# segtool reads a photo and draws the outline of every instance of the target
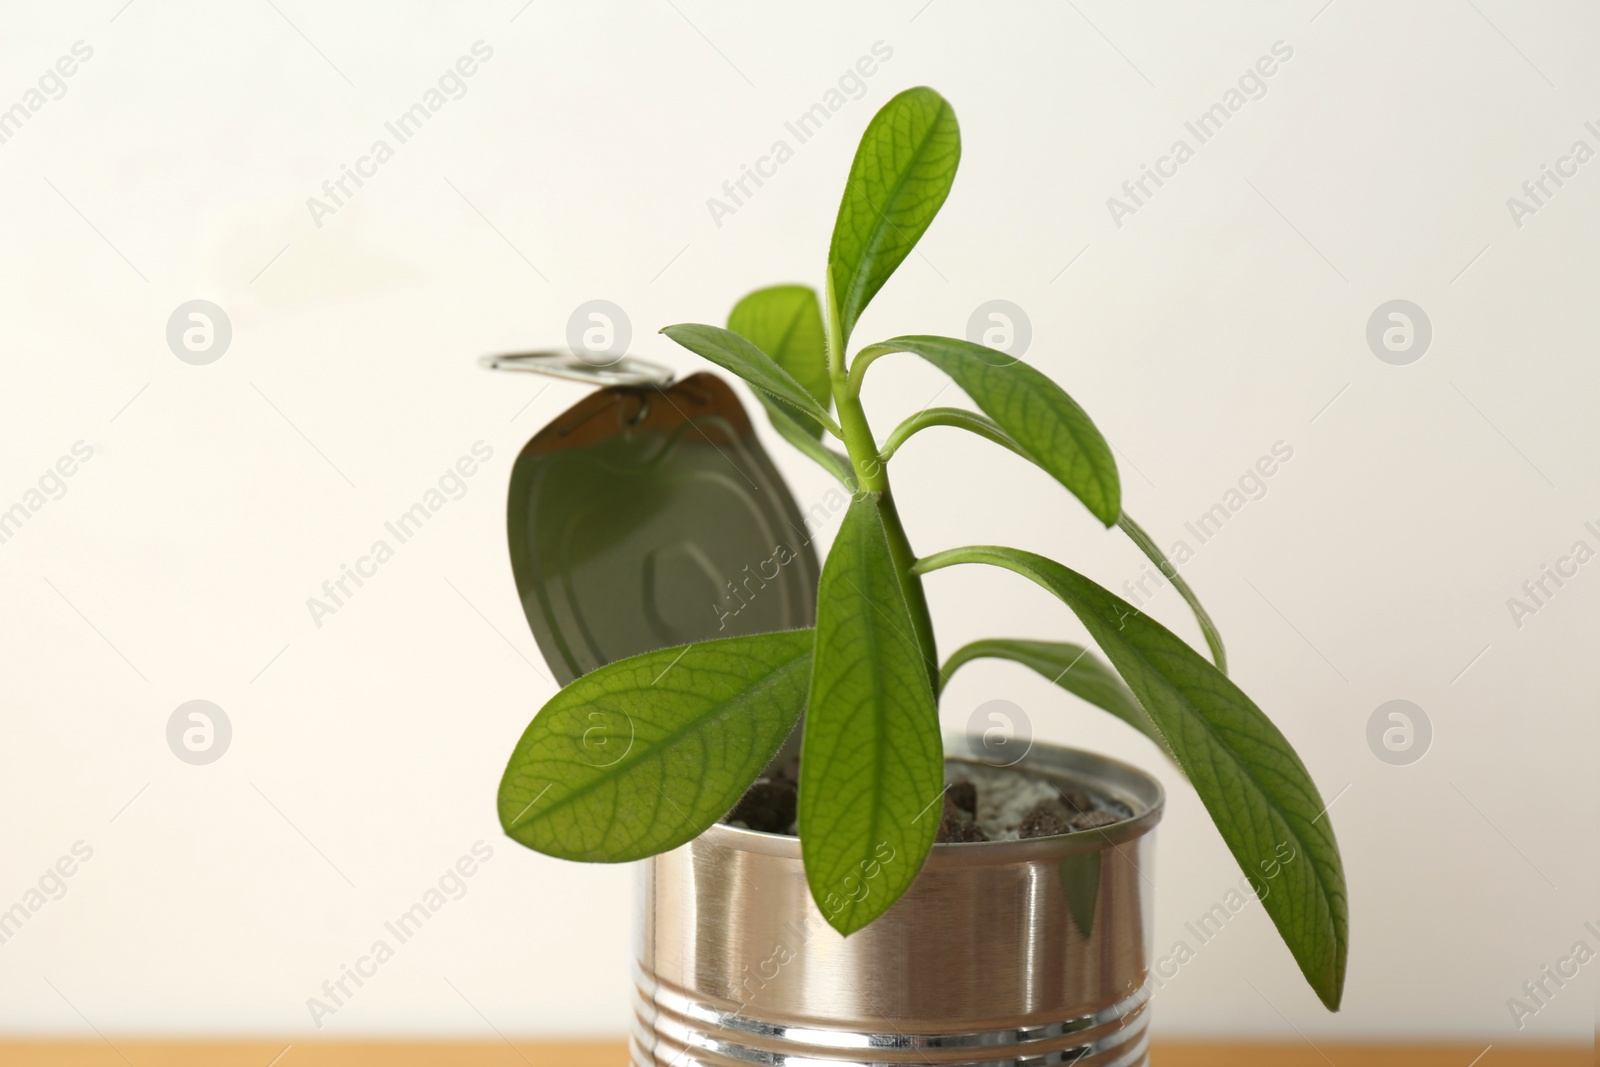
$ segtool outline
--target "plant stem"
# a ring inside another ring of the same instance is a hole
[[[936,643],[930,614],[921,577],[912,570],[917,558],[910,545],[891,493],[886,465],[881,457],[857,390],[853,388],[844,358],[844,339],[839,327],[837,306],[833,295],[830,269],[827,287],[827,320],[826,324],[830,381],[843,438],[861,492],[878,494],[879,509],[894,566],[912,620],[919,649],[925,661],[933,691],[937,695],[940,685]]]
[[[1031,459],[1012,438],[985,416],[959,408],[942,407],[924,409],[906,419],[890,433],[881,450],[881,458],[886,461],[914,434],[926,428],[937,426],[951,426],[966,429],[1030,460]]]
[[[1172,584],[1190,607],[1202,632],[1216,666],[1223,674],[1227,673],[1226,653],[1219,632],[1214,623],[1186,581],[1144,530],[1124,511],[1120,516],[1117,524]]]

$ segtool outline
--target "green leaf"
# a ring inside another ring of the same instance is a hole
[[[966,644],[950,656],[941,671],[942,684],[947,685],[954,672],[967,663],[980,658],[992,658],[1008,660],[1028,667],[1055,684],[1131,725],[1167,751],[1166,742],[1134,695],[1118,674],[1087,649],[1076,644],[1016,639],[987,639]]]
[[[1038,370],[996,350],[964,340],[933,336],[902,336],[870,346],[857,356],[857,364],[897,350],[917,354],[950,376],[1016,445],[1025,455],[1075,495],[1108,527],[1116,522],[1121,512],[1120,483],[1112,450],[1083,409],[1053,381]]]
[[[813,897],[826,920],[842,934],[853,933],[881,914],[908,889],[932,846],[940,818],[944,781],[942,745],[930,677],[916,641],[910,610],[893,563],[876,494],[864,494],[852,502],[824,566],[819,589],[816,650],[800,767],[799,824],[804,865]]]
[[[746,339],[767,355],[807,391],[825,411],[831,406],[832,396],[827,364],[825,336],[820,304],[814,290],[804,285],[778,285],[757,290],[742,298],[729,313],[728,329]],[[807,419],[800,425],[814,436],[820,436],[822,426]]]
[[[1198,623],[1216,666],[1221,673],[1227,674],[1226,654],[1219,631],[1187,582],[1150,537],[1125,511],[1118,519],[1118,525],[1172,584],[1189,606]]]
[[[798,450],[815,461],[853,492],[857,486],[855,473],[848,457],[825,446],[813,430],[816,424],[807,419],[803,422],[792,414],[792,409],[758,391],[757,394],[767,412],[772,425],[781,436]]]
[[[675,324],[659,331],[674,341],[740,377],[753,387],[785,403],[838,435],[838,428],[828,413],[808,391],[780,366],[748,340],[738,334],[714,326],[699,324]]]
[[[652,652],[611,663],[573,681],[550,700],[527,727],[509,760],[498,794],[498,816],[507,834],[530,848],[556,857],[595,862],[622,862],[661,853],[691,840],[727,813],[778,750],[806,706],[814,634],[810,629],[719,639]]]
[[[820,305],[813,289],[802,285],[780,285],[754,291],[739,301],[730,313],[728,329],[754,345],[805,390],[825,412],[832,402]],[[825,447],[819,440],[824,427],[814,416],[804,414],[794,406],[757,388],[757,393],[775,429],[787,442],[818,463],[849,488],[855,489],[855,473],[847,457]]]
[[[960,133],[952,107],[935,91],[924,86],[903,91],[885,104],[869,123],[854,157],[834,229],[829,255],[830,284],[839,312],[842,343],[847,341],[860,314],[921,238],[948,195],[960,158]]]
[[[1348,950],[1347,896],[1341,858],[1324,802],[1304,765],[1280,731],[1238,687],[1179,638],[1123,600],[1061,564],[1022,550],[984,546],[954,549],[920,560],[915,569],[922,573],[957,563],[985,563],[1021,573],[1056,595],[1074,611],[1140,700],[1194,787],[1235,858],[1263,898],[1262,903],[1313,989],[1329,1010],[1337,1010],[1342,994]]]

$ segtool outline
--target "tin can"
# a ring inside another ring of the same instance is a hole
[[[1036,743],[1017,768],[1097,793],[1131,810],[1132,817],[1103,828],[1028,840],[936,844],[911,889],[876,921],[846,938],[828,926],[807,888],[798,839],[718,824],[691,843],[641,863],[636,901],[635,1009],[630,1056],[637,1067],[703,1067],[896,1064],[1126,1067],[1146,1064],[1152,910],[1153,830],[1162,815],[1164,796],[1160,783],[1136,768],[1087,752]],[[946,744],[954,760],[981,755],[981,744],[963,739]]]

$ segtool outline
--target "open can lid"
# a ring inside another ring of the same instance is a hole
[[[506,507],[511,564],[526,617],[552,672],[561,685],[608,662],[663,647],[708,639],[813,626],[819,567],[802,512],[758,441],[743,405],[725,380],[705,372],[673,384],[666,369],[626,357],[607,367],[580,366],[544,357],[490,357],[485,365],[528,369],[599,383],[601,371],[619,376],[551,421],[524,446],[513,468]]]

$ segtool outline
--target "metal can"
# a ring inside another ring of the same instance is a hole
[[[718,824],[691,843],[641,863],[636,903],[635,1017],[630,1049],[636,1067],[703,1067],[896,1064],[1129,1067],[1148,1063],[1153,836],[1165,799],[1160,783],[1136,768],[1092,753],[1036,743],[1017,768],[1097,793],[1131,810],[1133,816],[1103,828],[1028,840],[936,844],[911,889],[876,921],[846,939],[828,925],[807,890],[799,839]],[[947,743],[953,759],[982,755],[979,741]]]

